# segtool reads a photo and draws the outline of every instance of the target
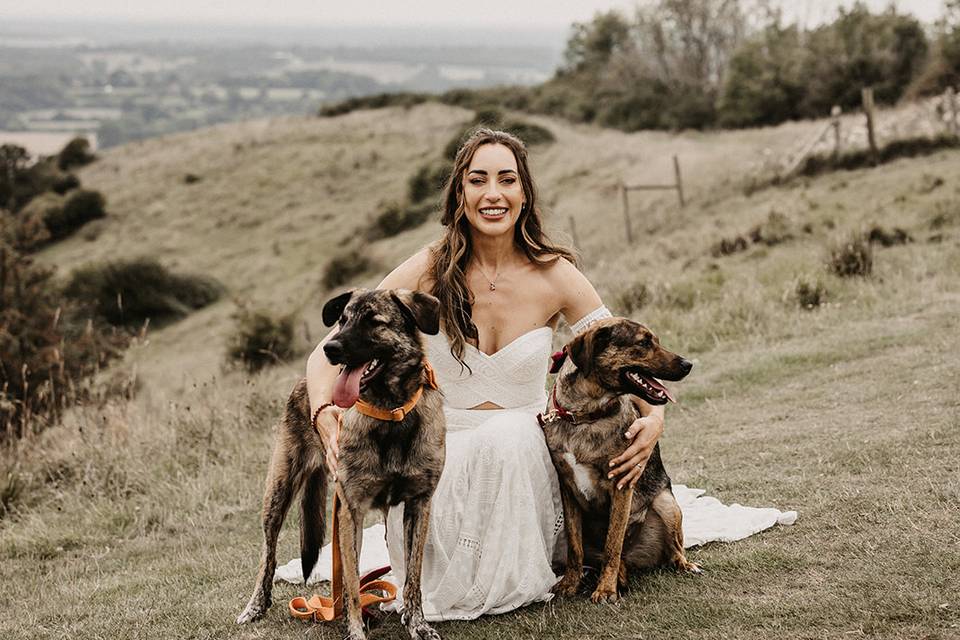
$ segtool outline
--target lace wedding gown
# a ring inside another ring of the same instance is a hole
[[[446,335],[424,336],[425,350],[444,396],[444,410],[447,422],[446,461],[431,507],[429,532],[425,547],[422,580],[424,614],[428,620],[472,619],[484,614],[500,613],[550,598],[550,589],[557,579],[551,568],[552,553],[563,522],[557,477],[535,416],[546,407],[545,381],[552,347],[553,329],[543,327],[527,332],[493,354],[486,354],[468,344],[463,355],[469,371],[451,355]],[[690,546],[712,540],[736,540],[778,523],[788,524],[796,513],[723,505],[712,498],[697,498],[702,492],[674,484],[674,491],[684,512],[684,530]],[[386,527],[386,550],[382,524],[367,529],[363,536],[360,571],[390,563],[395,584],[403,585],[402,505],[390,510]],[[326,546],[308,583],[329,579],[330,549]],[[277,569],[275,579],[302,582],[299,559]],[[571,326],[574,335],[609,312],[603,306]],[[468,409],[488,401],[505,408],[495,410]]]

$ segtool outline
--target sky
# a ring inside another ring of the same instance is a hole
[[[435,26],[456,25],[526,29],[564,27],[575,21],[588,21],[596,12],[613,8],[630,11],[637,3],[632,0],[477,0],[469,2],[446,0],[161,0],[0,0],[0,19],[77,18],[92,20],[133,20],[149,22],[220,23],[307,26],[361,25],[372,26]],[[849,5],[853,0],[784,0],[784,6],[805,24],[815,24],[831,17],[839,4]],[[943,0],[898,0],[894,2],[901,11],[908,11],[925,21],[932,21],[940,14]],[[866,0],[872,9],[879,10],[890,4],[889,0]]]

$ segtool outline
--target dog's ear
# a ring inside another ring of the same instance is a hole
[[[583,376],[588,376],[592,372],[595,354],[605,347],[609,339],[609,327],[600,327],[596,329],[584,331],[568,343],[566,347],[569,356]]]
[[[436,335],[439,331],[440,304],[438,299],[431,295],[422,292],[399,289],[390,293],[393,299],[399,307],[404,315],[410,319],[421,332],[430,335]]]
[[[332,326],[338,321],[350,299],[354,295],[354,290],[350,290],[331,299],[325,303],[322,312],[322,319],[326,327]]]

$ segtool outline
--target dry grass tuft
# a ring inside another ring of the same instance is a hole
[[[862,233],[854,233],[847,238],[834,244],[830,249],[830,254],[828,260],[828,266],[831,272],[840,277],[867,277],[872,273],[873,265],[873,252],[869,241]]]

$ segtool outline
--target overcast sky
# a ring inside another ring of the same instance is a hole
[[[471,2],[448,0],[102,0],[0,0],[0,19],[35,18],[134,19],[139,21],[290,24],[299,26],[348,24],[413,26],[425,25],[514,26],[520,28],[565,26],[575,21],[589,20],[595,12],[612,8],[629,9],[637,4],[627,0],[475,0]],[[839,4],[851,4],[853,0],[784,0],[784,6],[790,8],[803,23],[814,24],[832,16]],[[925,21],[933,21],[941,12],[943,0],[898,0],[894,3],[903,11],[909,11]],[[867,0],[867,4],[878,11],[888,5],[890,0]]]

